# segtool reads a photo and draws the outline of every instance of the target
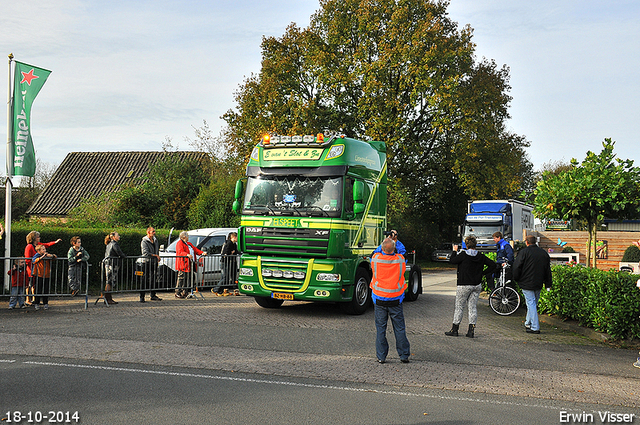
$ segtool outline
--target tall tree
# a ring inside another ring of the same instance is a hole
[[[461,28],[447,14],[448,1],[416,0],[321,0],[319,10],[312,16],[310,26],[303,30],[292,24],[281,38],[265,38],[262,43],[263,59],[260,73],[250,77],[236,93],[237,109],[228,111],[224,117],[228,125],[225,134],[238,160],[246,159],[261,134],[268,131],[283,134],[314,133],[328,128],[353,137],[385,141],[387,145],[390,201],[406,203],[390,207],[390,222],[401,227],[409,219],[426,224],[423,229],[432,229],[461,222],[467,198],[514,196],[519,192],[531,167],[523,149],[529,145],[524,138],[504,131],[509,101],[508,68],[498,69],[494,62],[485,61],[475,64],[471,27]]]
[[[576,159],[571,159],[571,168],[554,175],[551,171],[545,172],[535,191],[535,215],[543,218],[576,219],[583,219],[587,222],[589,234],[587,257],[587,264],[596,268],[596,251],[597,231],[604,218],[623,219],[637,216],[640,205],[640,169],[633,166],[633,160],[622,160],[617,158],[613,152],[615,143],[608,138],[603,143],[603,149],[599,155],[588,151],[585,159],[579,165]]]

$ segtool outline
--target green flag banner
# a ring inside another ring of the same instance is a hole
[[[35,152],[32,141],[30,120],[32,103],[51,72],[47,70],[35,67],[16,61],[14,75],[14,87],[12,111],[12,127],[11,156],[7,158],[8,175],[34,177],[36,164]]]

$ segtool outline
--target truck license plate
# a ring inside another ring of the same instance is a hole
[[[293,294],[287,293],[272,293],[272,298],[276,299],[287,300],[294,300],[294,298]]]

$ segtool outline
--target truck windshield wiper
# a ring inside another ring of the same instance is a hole
[[[306,206],[305,208],[309,209],[314,208],[318,209],[323,214],[327,217],[330,217],[328,213],[320,207],[318,206],[313,205],[311,206]]]
[[[271,215],[275,215],[275,214],[274,210],[269,207],[270,206],[265,205],[261,207],[266,208],[264,209],[266,210],[262,211],[263,215],[269,215],[269,212]]]

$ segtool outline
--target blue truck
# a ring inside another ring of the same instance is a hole
[[[462,242],[468,235],[474,235],[478,241],[477,249],[484,252],[495,251],[495,243],[492,236],[497,231],[501,232],[507,242],[522,240],[524,230],[534,230],[533,206],[514,199],[507,200],[476,200],[468,202],[468,210],[466,215],[462,232]]]

